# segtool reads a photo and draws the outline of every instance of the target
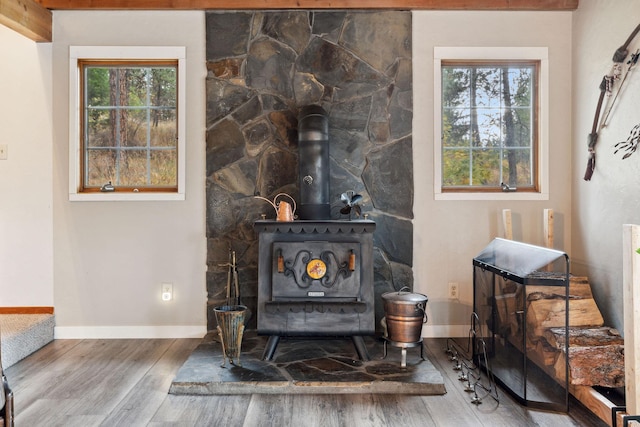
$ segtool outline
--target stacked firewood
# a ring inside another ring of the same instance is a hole
[[[569,383],[573,385],[615,387],[624,387],[624,340],[616,329],[605,326],[603,318],[593,298],[590,285],[586,277],[571,277],[569,291],[569,355],[565,354],[566,288],[559,286],[531,286],[521,287],[513,293],[497,297],[498,321],[504,330],[509,330],[515,344],[527,346],[527,356],[553,376],[563,383],[566,376],[566,357],[569,361]],[[523,313],[516,311],[515,307],[524,307],[523,298],[526,298],[526,343],[522,343],[521,325]]]

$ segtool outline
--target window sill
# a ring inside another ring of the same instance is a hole
[[[135,193],[113,192],[108,193],[69,193],[69,201],[78,201],[82,202],[87,201],[185,201],[185,193]]]
[[[479,193],[450,192],[452,193],[435,193],[434,198],[436,200],[467,201],[477,200],[484,201],[498,201],[502,200],[515,201],[519,200],[530,201],[535,201],[539,200],[542,201],[549,200],[549,193],[527,192],[509,192]]]

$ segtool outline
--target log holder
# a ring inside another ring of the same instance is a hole
[[[569,354],[569,299],[570,270],[569,257],[565,252],[501,238],[495,238],[473,260],[473,280],[474,302],[473,311],[478,317],[473,353],[474,361],[486,371],[490,370],[497,382],[522,405],[537,409],[565,412],[569,412],[569,356],[565,357],[564,363],[557,368],[555,380],[550,374],[549,368],[540,364],[533,349],[527,343],[534,331],[532,325],[528,325],[528,313],[527,296],[531,287],[553,290],[562,305],[564,314],[560,316],[562,324],[557,327],[563,330],[565,339],[563,348],[565,356]],[[481,349],[480,341],[486,346],[486,350]]]

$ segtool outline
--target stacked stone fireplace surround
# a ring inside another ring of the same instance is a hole
[[[258,239],[253,226],[262,214],[275,219],[275,212],[269,204],[253,197],[259,195],[271,199],[282,191],[298,199],[297,117],[301,108],[313,104],[322,106],[329,113],[331,219],[348,220],[348,216],[340,214],[342,193],[350,189],[363,196],[362,209],[377,224],[374,236],[374,281],[376,304],[376,329],[383,314],[380,294],[396,289],[413,288],[412,258],[413,234],[412,108],[411,13],[404,11],[212,11],[206,13],[207,67],[206,119],[207,223],[208,253],[207,258],[208,330],[215,330],[216,324],[212,308],[226,303],[228,249],[232,248],[237,253],[241,300],[253,313],[246,326],[255,330],[258,285]]]

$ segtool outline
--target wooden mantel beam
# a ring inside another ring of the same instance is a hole
[[[392,9],[415,10],[458,10],[569,11],[577,9],[580,0],[0,0],[0,23],[37,42],[52,42],[52,10],[245,10],[254,9],[258,10],[293,9]]]
[[[52,12],[34,0],[0,0],[0,24],[12,29],[17,32],[37,42],[52,42]]]
[[[526,10],[569,11],[577,9],[579,0],[36,0],[44,7],[50,9],[127,9],[150,10],[192,10],[215,9],[221,10],[256,9],[404,9],[427,10]]]

